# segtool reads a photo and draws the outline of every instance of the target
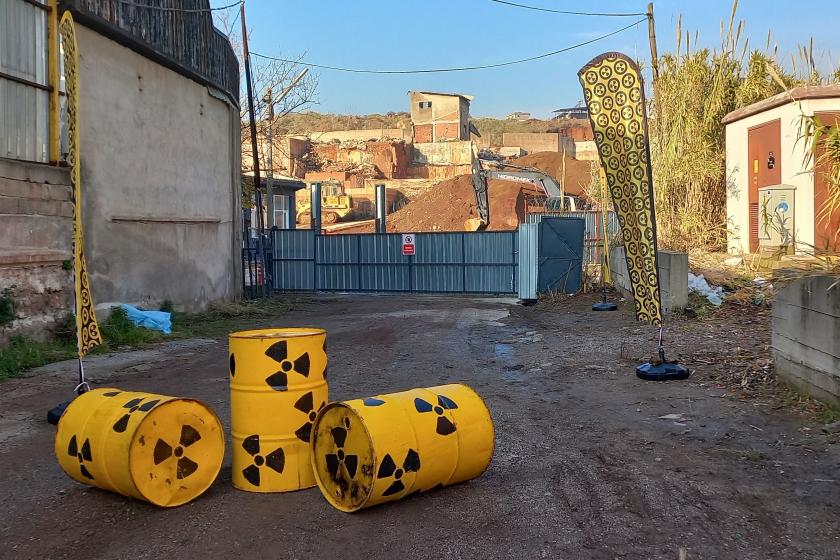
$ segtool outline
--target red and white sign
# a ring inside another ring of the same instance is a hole
[[[414,234],[402,234],[402,255],[415,255],[415,238]]]

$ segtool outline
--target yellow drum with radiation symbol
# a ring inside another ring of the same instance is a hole
[[[230,335],[230,370],[233,485],[238,489],[255,492],[281,492],[313,487],[315,482],[309,455],[310,434],[317,412],[326,404],[328,397],[326,378],[327,357],[325,348],[326,334],[325,330],[310,328],[277,328],[237,332]]]
[[[327,500],[339,510],[350,512],[424,491],[469,480],[482,474],[490,463],[494,449],[494,428],[489,410],[476,392],[464,385],[452,384],[330,404],[318,414],[312,437],[311,454],[318,486]]]
[[[55,452],[61,467],[72,478],[81,482],[165,507],[178,506],[193,500],[210,487],[219,472],[224,454],[224,438],[222,425],[213,411],[198,401],[146,393],[121,391],[116,389],[95,389],[80,395],[70,404],[59,422],[55,442]]]

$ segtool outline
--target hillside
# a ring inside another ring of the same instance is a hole
[[[358,129],[368,130],[382,128],[410,127],[410,115],[406,112],[390,112],[385,114],[351,115],[324,114],[315,112],[291,113],[277,119],[275,131],[281,134],[303,134],[315,131],[328,131]],[[557,132],[562,126],[558,121],[533,119],[526,121],[519,121],[486,117],[470,119],[482,136],[482,145],[502,145],[502,135],[506,132]]]

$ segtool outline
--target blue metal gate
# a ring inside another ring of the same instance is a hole
[[[564,293],[577,293],[581,288],[584,247],[585,220],[581,218],[559,217],[545,217],[539,223],[538,279],[538,292],[558,291]]]
[[[517,292],[517,232],[459,232],[415,234],[416,254],[402,255],[402,234],[367,234],[321,235],[311,230],[274,230],[272,248],[272,288],[277,291],[400,292],[509,294]]]

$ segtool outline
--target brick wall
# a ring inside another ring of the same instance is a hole
[[[435,127],[435,141],[452,140],[460,140],[462,135],[459,124],[455,123],[438,123],[434,125]]]
[[[420,124],[418,125],[414,125],[414,129],[413,140],[416,143],[427,143],[432,142],[432,124]]]
[[[71,191],[67,170],[44,165],[10,160],[0,158],[0,290],[9,289],[16,308],[16,318],[9,324],[0,327],[0,344],[5,343],[12,335],[19,334],[41,339],[47,338],[54,323],[71,310],[71,274],[66,265],[72,257],[72,214]]]

